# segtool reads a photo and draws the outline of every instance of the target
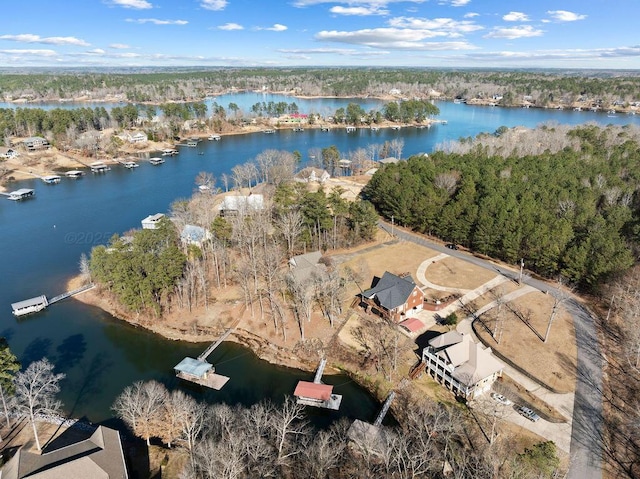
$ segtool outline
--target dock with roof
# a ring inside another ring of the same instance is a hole
[[[333,386],[324,384],[320,381],[326,364],[326,359],[323,358],[316,372],[313,382],[303,381],[299,381],[293,393],[297,400],[297,403],[300,404],[334,410],[338,410],[341,404],[342,396],[333,393]]]
[[[229,328],[222,334],[218,340],[214,342],[201,354],[195,359],[190,357],[186,357],[179,363],[174,368],[177,377],[184,380],[217,390],[219,390],[227,383],[230,378],[216,373],[213,365],[205,359],[233,332],[233,328]]]

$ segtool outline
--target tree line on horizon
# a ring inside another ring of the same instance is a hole
[[[570,102],[581,97],[598,98],[603,100],[628,102],[640,100],[640,77],[633,71],[546,70],[496,70],[411,68],[334,68],[302,67],[295,68],[217,68],[188,71],[168,68],[161,68],[127,72],[114,70],[78,72],[53,71],[49,73],[31,72],[23,74],[7,73],[0,76],[0,95],[6,98],[26,98],[37,101],[67,99],[82,95],[96,98],[115,97],[131,102],[149,102],[154,103],[200,101],[207,97],[228,91],[257,91],[282,92],[312,96],[375,96],[388,95],[391,90],[399,90],[404,98],[428,98],[435,91],[448,98],[462,97],[466,98],[503,96],[502,105],[507,106],[519,105],[524,96],[532,97],[539,106],[561,99]]]

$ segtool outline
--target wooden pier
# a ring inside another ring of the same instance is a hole
[[[179,363],[174,368],[177,377],[212,389],[219,390],[223,387],[230,378],[215,373],[214,366],[205,360],[235,329],[229,328],[222,334],[218,340],[214,342],[199,355],[197,359],[186,357]]]

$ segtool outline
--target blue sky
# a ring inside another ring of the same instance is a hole
[[[351,0],[347,1],[309,0],[4,0],[2,7],[3,22],[0,27],[0,66],[324,66],[377,66],[519,68],[589,68],[640,69],[640,35],[637,28],[640,0]]]

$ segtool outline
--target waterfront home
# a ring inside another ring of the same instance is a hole
[[[10,200],[17,201],[22,200],[33,197],[35,195],[35,191],[32,189],[22,188],[9,193],[8,198]]]
[[[496,379],[502,375],[504,364],[493,355],[490,348],[484,349],[482,345],[474,342],[471,337],[453,330],[435,337],[428,342],[428,346],[423,349],[422,360],[428,373],[438,382],[450,390],[457,396],[467,400],[471,400],[489,390]]]
[[[222,216],[237,215],[244,215],[252,211],[264,210],[264,197],[260,194],[251,194],[247,196],[241,195],[231,195],[225,196],[222,203],[217,207]]]
[[[158,225],[162,218],[166,216],[162,213],[156,213],[158,214],[150,215],[148,216],[141,221],[142,227],[144,229],[157,229]]]
[[[119,432],[113,429],[103,426],[100,426],[86,439],[75,442],[69,445],[50,450],[46,448],[42,454],[27,451],[21,447],[15,454],[4,466],[0,474],[3,479],[44,478],[75,478],[128,479],[128,474]],[[59,437],[64,438],[66,432]]]
[[[322,255],[321,250],[300,255],[294,256],[289,260],[289,265],[291,274],[299,284],[312,278],[314,274],[321,274],[326,273],[326,265],[320,262]]]
[[[194,245],[200,247],[202,247],[204,243],[212,238],[212,236],[210,232],[204,228],[199,226],[193,225],[185,225],[181,232],[180,238],[183,244],[187,246],[190,245]]]
[[[147,142],[148,140],[147,134],[139,131],[137,132],[126,132],[120,136],[123,140],[128,142],[132,144],[139,144]]]
[[[36,136],[27,138],[22,141],[23,145],[25,146],[27,150],[32,151],[51,147],[49,143],[46,139],[41,137]]]
[[[364,291],[360,294],[361,303],[364,308],[384,318],[398,322],[402,321],[412,314],[422,309],[424,302],[424,293],[408,274],[400,276],[393,274],[389,272],[385,272],[381,278],[374,277],[371,288]]]
[[[306,167],[301,170],[294,176],[294,180],[298,182],[303,182],[307,183],[314,182],[323,183],[330,178],[330,174],[326,170],[314,167]]]
[[[14,149],[9,147],[0,147],[0,158],[11,159],[15,158],[18,156],[18,152]]]

